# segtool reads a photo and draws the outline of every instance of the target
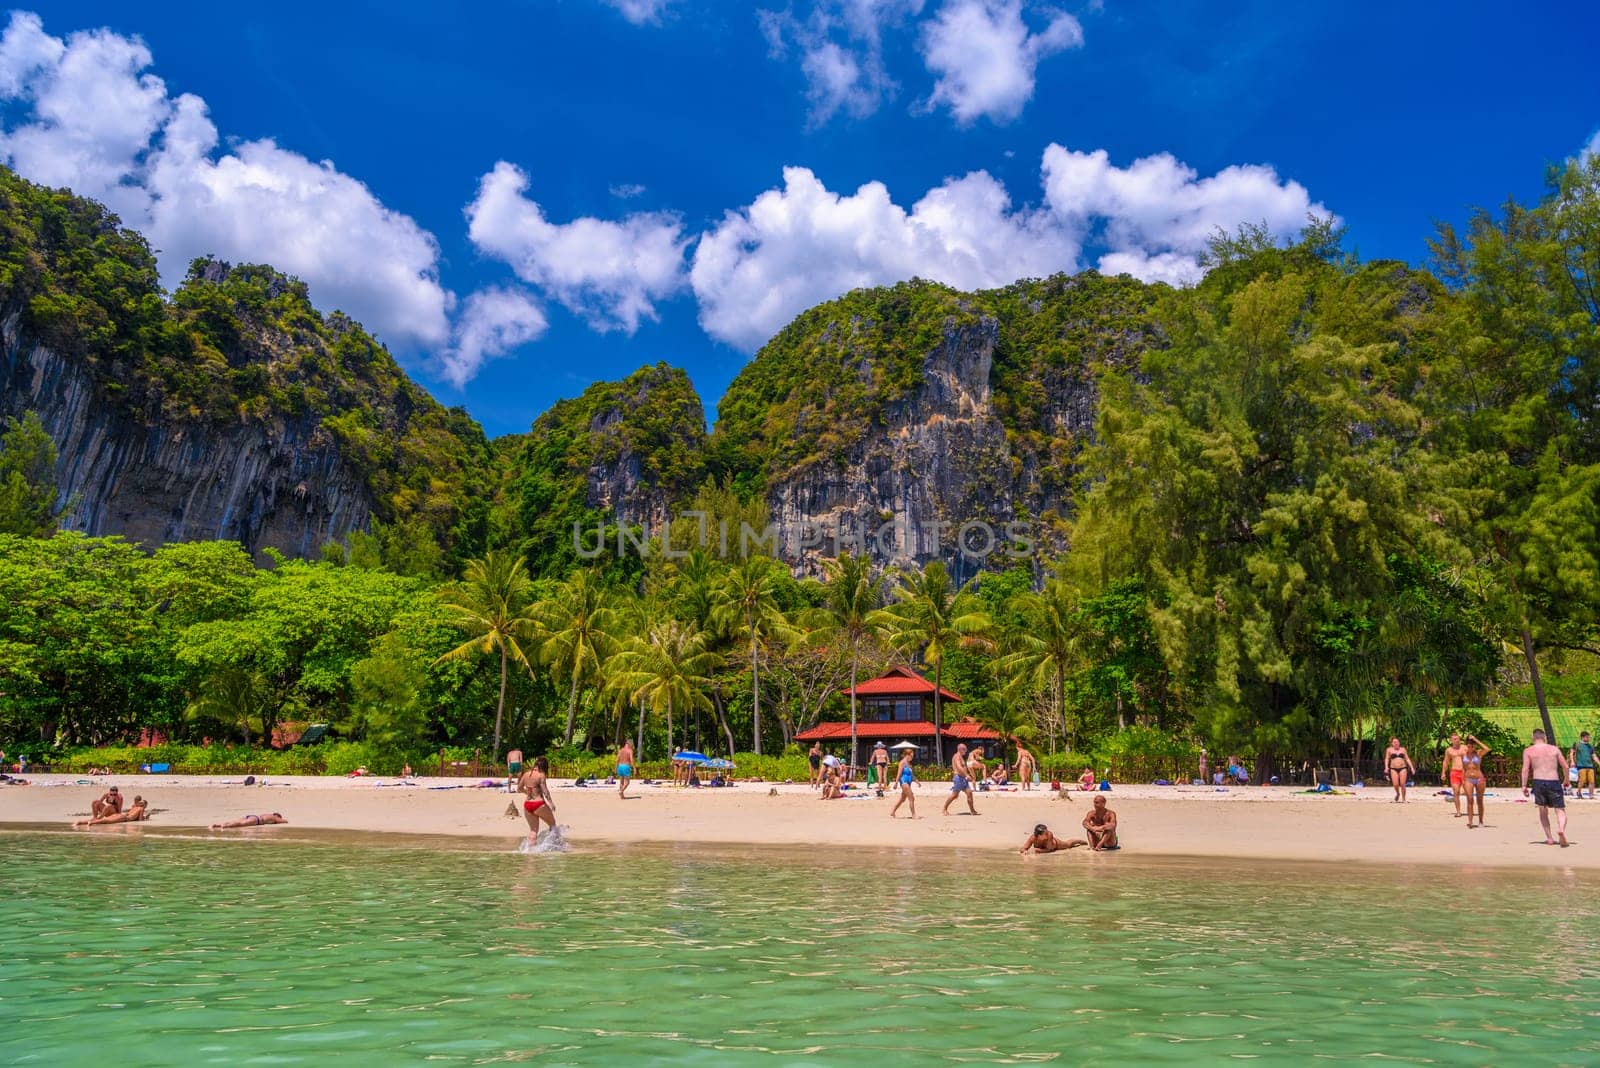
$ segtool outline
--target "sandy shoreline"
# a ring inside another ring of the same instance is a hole
[[[1125,853],[1155,856],[1487,867],[1600,868],[1600,850],[1586,845],[1586,837],[1600,842],[1600,803],[1568,800],[1570,849],[1544,847],[1535,809],[1514,790],[1491,791],[1487,806],[1489,827],[1470,831],[1432,788],[1414,790],[1407,805],[1390,804],[1388,789],[1367,789],[1340,796],[1308,796],[1292,788],[1240,788],[1221,793],[1202,787],[1118,786],[1107,796],[1124,829]],[[832,850],[868,847],[1015,850],[1035,822],[1045,822],[1060,835],[1077,832],[1091,794],[1059,799],[1050,791],[978,794],[978,816],[939,815],[947,792],[937,784],[918,785],[918,820],[888,819],[889,801],[870,796],[823,802],[804,786],[749,783],[725,790],[634,786],[638,799],[619,800],[613,787],[574,788],[559,782],[554,792],[560,821],[574,840],[800,846]],[[67,825],[113,782],[129,797],[141,793],[152,802],[151,828],[194,828],[256,812],[282,812],[290,827],[371,833],[461,836],[515,840],[527,831],[521,818],[505,816],[512,797],[493,789],[462,787],[462,780],[426,779],[402,786],[389,779],[272,778],[265,786],[227,785],[221,777],[111,775],[82,784],[78,775],[30,776],[34,786],[0,786],[0,825]],[[266,829],[229,833],[267,836],[276,832]],[[115,833],[115,826],[80,833]]]

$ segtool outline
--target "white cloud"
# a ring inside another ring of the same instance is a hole
[[[633,183],[614,184],[608,188],[610,195],[619,199],[633,199],[648,191],[644,185]]]
[[[619,12],[628,22],[638,25],[658,23],[665,12],[671,4],[673,0],[600,0],[603,4]]]
[[[783,188],[766,191],[699,238],[689,277],[699,303],[701,325],[710,335],[746,351],[754,350],[806,308],[856,288],[922,277],[966,289],[1000,286],[1020,278],[1081,269],[1086,245],[1101,252],[1096,263],[1103,273],[1128,273],[1145,280],[1187,285],[1201,275],[1198,259],[1214,230],[1263,221],[1281,238],[1297,233],[1309,213],[1327,213],[1298,183],[1281,181],[1269,167],[1232,167],[1204,180],[1168,155],[1152,156],[1120,169],[1110,164],[1104,152],[1078,153],[1051,144],[1042,156],[1043,205],[1016,207],[1000,182],[983,170],[943,182],[907,209],[895,203],[885,185],[871,181],[847,196],[830,191],[808,168],[785,168]]]
[[[539,204],[525,196],[530,181],[525,172],[503,160],[481,179],[477,196],[467,208],[470,240],[482,253],[506,262],[523,281],[539,287],[599,330],[620,329],[632,334],[643,319],[657,319],[655,304],[682,288],[686,244],[681,219],[667,213],[636,213],[617,221],[583,217],[564,224],[548,222]]]
[[[1022,0],[948,0],[923,28],[922,50],[927,69],[938,77],[927,107],[946,106],[960,125],[967,125],[984,116],[999,124],[1017,118],[1034,93],[1037,66],[1046,56],[1083,45],[1082,25],[1073,16],[1059,11],[1047,11],[1048,20],[1039,32],[1031,32],[1022,17]]]
[[[806,81],[810,124],[819,126],[841,112],[858,118],[873,114],[884,100],[893,96],[899,86],[889,75],[883,57],[883,30],[920,13],[925,0],[820,0],[803,20],[790,11],[759,10],[758,21],[774,59],[786,59],[792,44],[799,55],[801,69]]]
[[[1600,130],[1597,130],[1592,136],[1583,149],[1580,150],[1578,157],[1581,161],[1589,158],[1600,154]]]
[[[1244,223],[1265,223],[1272,233],[1283,236],[1298,232],[1309,214],[1329,214],[1298,182],[1280,179],[1272,168],[1258,165],[1230,166],[1212,176],[1200,179],[1195,170],[1165,153],[1138,159],[1124,169],[1112,165],[1106,151],[1075,152],[1053,144],[1044,151],[1043,178],[1047,203],[1060,224],[1109,249],[1098,263],[1104,273],[1129,273],[1144,279],[1186,284],[1200,277],[1199,258],[1217,229],[1231,230]]]
[[[465,302],[455,326],[454,342],[441,358],[441,369],[445,378],[459,388],[475,376],[484,362],[542,336],[549,325],[544,312],[530,296],[514,289],[493,287],[475,292]]]
[[[218,134],[200,97],[169,94],[163,81],[146,71],[153,59],[142,42],[104,30],[70,34],[64,41],[46,34],[36,14],[14,13],[0,41],[0,101],[11,118],[0,133],[0,157],[26,177],[104,201],[158,248],[163,280],[169,287],[182,279],[191,258],[208,254],[235,261],[264,262],[305,279],[318,305],[344,309],[393,343],[433,346],[447,343],[452,296],[438,282],[436,240],[408,217],[385,207],[365,185],[324,162],[313,162],[266,139],[246,141],[218,155]]]
[[[1061,268],[1075,262],[1077,250],[1070,237],[1037,211],[1011,211],[1007,192],[991,175],[981,171],[947,182],[924,195],[909,211],[894,203],[884,185],[872,181],[846,197],[830,191],[808,168],[785,168],[783,188],[766,191],[747,207],[731,212],[698,243],[690,277],[700,308],[701,326],[714,337],[752,351],[805,308],[858,287],[886,284],[918,276],[965,288],[987,287]]]

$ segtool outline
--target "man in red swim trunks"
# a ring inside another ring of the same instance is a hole
[[[1459,733],[1452,733],[1449,739],[1450,745],[1444,750],[1443,759],[1444,763],[1443,776],[1451,791],[1457,818],[1461,815],[1461,805],[1464,777],[1464,766],[1462,760],[1465,750]]]
[[[553,831],[556,826],[553,805],[547,782],[548,760],[542,756],[535,759],[532,765],[523,772],[518,781],[518,789],[526,798],[523,804],[524,814],[530,829],[528,841],[530,846],[535,843],[542,823]]]

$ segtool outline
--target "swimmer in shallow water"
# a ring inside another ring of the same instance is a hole
[[[211,829],[228,829],[280,824],[286,824],[290,822],[279,813],[275,812],[261,815],[253,814],[244,816],[240,819],[211,824]]]
[[[1056,837],[1044,823],[1037,824],[1019,852],[1025,855],[1032,853],[1049,853],[1089,845],[1088,840],[1078,839],[1063,840]]]

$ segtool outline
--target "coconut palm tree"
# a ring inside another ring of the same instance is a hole
[[[719,587],[720,601],[712,617],[730,630],[738,629],[748,646],[753,688],[753,752],[758,755],[762,753],[760,710],[760,651],[765,641],[786,639],[793,632],[778,603],[778,564],[768,557],[751,556],[726,572]]]
[[[720,659],[706,648],[704,634],[677,620],[668,618],[655,622],[643,636],[631,638],[625,647],[613,658],[608,673],[610,687],[625,694],[640,707],[636,747],[642,757],[645,710],[650,709],[666,716],[668,752],[672,750],[674,713],[710,709],[711,703],[705,692],[713,683],[711,676]]]
[[[804,620],[815,628],[811,637],[826,642],[843,642],[850,656],[850,692],[851,760],[853,765],[857,752],[857,726],[858,704],[856,693],[860,650],[863,641],[879,629],[873,614],[882,606],[884,575],[875,571],[869,558],[846,553],[836,559],[823,562],[827,578],[825,602],[821,607],[805,614]]]
[[[935,742],[937,759],[942,763],[942,672],[945,654],[952,649],[985,647],[990,644],[985,636],[993,625],[972,594],[956,590],[942,561],[932,560],[920,570],[902,574],[894,591],[895,603],[871,614],[873,625],[881,627],[892,645],[904,653],[916,657],[934,673]]]
[[[513,662],[532,673],[528,650],[537,646],[539,627],[531,612],[531,585],[521,556],[504,552],[488,552],[483,559],[468,560],[462,582],[440,589],[438,597],[457,625],[472,635],[467,641],[439,657],[438,662],[498,652],[500,656],[500,684],[491,757],[498,762],[509,666]]]
[[[1008,680],[1007,687],[1013,697],[1022,689],[1047,690],[1058,701],[1057,713],[1064,730],[1066,725],[1067,678],[1082,665],[1084,658],[1082,645],[1088,632],[1074,590],[1064,581],[1057,578],[1047,581],[1041,590],[1020,595],[1012,606],[1023,622],[1006,637],[1011,651],[995,662],[996,673]]]
[[[681,564],[672,566],[667,592],[672,613],[704,636],[706,648],[719,655],[732,652],[725,613],[719,613],[726,567],[711,553],[703,549],[693,549]],[[735,750],[734,736],[724,713],[720,682],[712,687],[712,714],[727,743],[730,756]]]
[[[601,584],[597,575],[588,569],[575,572],[535,609],[535,616],[540,622],[543,638],[539,648],[539,658],[568,681],[569,695],[563,745],[570,745],[574,730],[578,693],[583,684],[598,678],[605,661],[617,648],[618,614],[609,591]]]

